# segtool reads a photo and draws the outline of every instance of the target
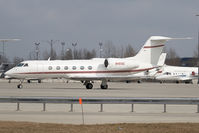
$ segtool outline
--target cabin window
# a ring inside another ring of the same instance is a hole
[[[92,66],[88,66],[88,69],[91,70],[92,70]]]
[[[80,69],[83,70],[84,70],[84,66],[81,66]]]
[[[48,69],[51,70],[52,70],[52,66],[49,66]]]
[[[24,64],[25,63],[20,63],[16,66],[18,67],[22,67]]]
[[[72,69],[75,70],[76,70],[76,66],[73,66]]]
[[[24,67],[28,67],[28,66],[27,62],[24,66]]]
[[[56,69],[59,70],[60,70],[60,66],[57,66]]]
[[[65,65],[64,70],[68,70],[68,66],[66,66]]]

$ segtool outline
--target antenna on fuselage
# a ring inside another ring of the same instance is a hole
[[[51,57],[50,58],[49,56],[48,61],[50,61]]]

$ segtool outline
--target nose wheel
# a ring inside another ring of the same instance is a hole
[[[24,87],[22,86],[24,85],[21,84],[17,85],[18,90],[19,89],[22,89]]]
[[[20,84],[17,85],[18,90],[19,89],[22,89],[23,87],[22,82],[23,84],[23,80],[20,80]]]

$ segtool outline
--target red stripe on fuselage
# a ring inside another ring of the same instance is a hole
[[[135,72],[139,72],[154,69],[152,68],[156,68],[154,67],[150,68],[143,69],[131,70],[122,70],[108,71],[62,71],[58,72],[60,71],[54,72],[56,71],[52,72],[30,72],[18,73],[14,73],[17,74],[85,74],[89,73],[87,74],[92,73],[120,73]]]
[[[158,45],[154,46],[144,46],[144,48],[155,48],[165,46],[163,45]]]

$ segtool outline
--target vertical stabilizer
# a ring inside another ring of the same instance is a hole
[[[157,65],[158,61],[163,49],[165,42],[169,40],[173,40],[186,39],[192,39],[190,38],[172,38],[161,36],[151,36],[146,42],[145,44],[138,53],[138,54],[134,57],[140,61],[151,64],[156,65]]]
[[[171,39],[172,38],[160,36],[151,36],[146,42],[145,44],[138,53],[138,54],[134,57],[140,61],[151,64],[157,65],[158,61],[163,49],[165,42]]]

